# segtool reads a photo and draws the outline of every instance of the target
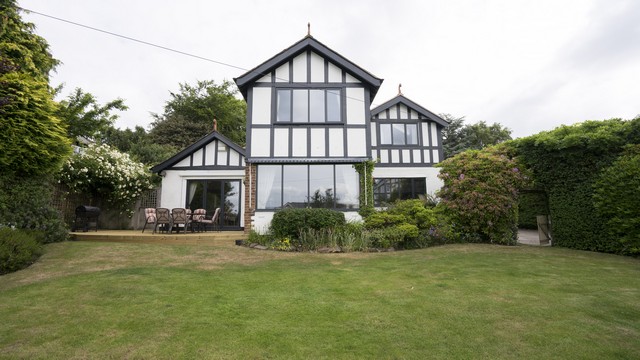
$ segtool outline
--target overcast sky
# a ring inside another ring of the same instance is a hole
[[[374,107],[395,96],[400,82],[404,95],[433,112],[466,117],[466,123],[497,122],[511,129],[514,137],[526,136],[564,124],[618,117],[628,119],[640,115],[640,0],[447,0],[393,0],[245,1],[143,0],[19,0],[19,5],[27,9],[193,54],[244,69],[251,69],[304,37],[310,21],[312,36],[384,81],[374,101]],[[170,93],[177,91],[179,83],[193,83],[197,80],[230,80],[243,74],[244,70],[192,58],[76,26],[31,13],[22,15],[25,20],[36,24],[38,33],[49,42],[54,57],[63,61],[52,78],[52,86],[64,83],[63,97],[78,87],[97,96],[101,103],[122,97],[129,107],[115,124],[121,128],[140,125],[148,129],[152,113],[161,113]]]

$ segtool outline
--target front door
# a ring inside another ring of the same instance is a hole
[[[241,201],[240,180],[187,180],[186,207],[192,210],[203,208],[207,210],[207,217],[211,217],[214,213],[216,208],[220,208],[219,225],[221,229],[230,230],[237,230],[241,229],[240,222],[240,207]]]

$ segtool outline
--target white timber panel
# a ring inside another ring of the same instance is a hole
[[[386,110],[384,110],[380,112],[378,118],[381,119],[387,119],[387,117]]]
[[[415,110],[411,109],[410,112],[411,119],[418,119],[418,114]]]
[[[379,158],[377,152],[378,154],[378,151],[374,149],[372,149],[371,152],[371,158],[375,161]]]
[[[310,130],[311,132],[311,157],[326,157],[325,140],[325,129],[321,128],[314,128]]]
[[[271,124],[271,88],[265,87],[263,88],[259,87],[253,87],[252,110],[252,118],[251,120],[252,124]]]
[[[348,73],[346,73],[345,79],[346,83],[358,83],[359,81],[354,77]]]
[[[362,157],[367,156],[366,139],[366,128],[348,128],[347,131],[347,151],[349,157]]]
[[[431,123],[430,126],[431,124],[431,146],[438,146],[438,140],[437,131],[437,127],[435,123]]]
[[[423,159],[424,163],[431,163],[430,151],[428,150],[423,150],[424,157]]]
[[[344,157],[344,144],[343,129],[337,128],[339,129],[333,128],[329,130],[329,157]]]
[[[397,119],[397,105],[395,105],[391,107],[389,109],[389,119]]]
[[[274,131],[274,157],[289,157],[289,128],[276,128]]]
[[[381,149],[380,152],[380,162],[383,163],[389,163],[389,161],[388,150],[384,149]]]
[[[366,113],[364,97],[364,88],[346,88],[347,121],[345,121],[349,124],[365,124],[365,117]]]
[[[202,165],[203,149],[200,149],[198,150],[192,154],[193,160],[193,165],[196,166],[200,166]]]
[[[404,104],[400,104],[400,119],[407,119],[409,118],[409,114],[408,109]]]
[[[276,77],[275,81],[278,82],[289,82],[289,63],[287,62],[282,65],[276,69],[275,76]]]
[[[215,165],[215,144],[217,140],[213,141],[206,145],[205,150],[205,165]]]
[[[266,157],[270,156],[270,129],[251,129],[251,156],[256,157]]]
[[[400,163],[400,153],[398,149],[392,149],[391,152],[391,163],[397,164]]]
[[[413,162],[416,163],[420,163],[422,162],[421,157],[421,150],[417,149],[413,149]]]
[[[220,142],[219,141],[218,148],[217,161],[217,165],[223,166],[227,166],[228,165],[227,160],[227,150],[228,152],[227,146]]]
[[[370,124],[371,130],[371,146],[377,146],[377,128],[376,123],[371,122],[373,123]]]
[[[264,76],[257,80],[257,82],[266,83],[271,82],[271,74],[268,74]]]
[[[426,146],[425,147],[430,145],[428,134],[429,136],[428,127],[428,123],[424,122],[421,123],[422,141],[422,146]]]
[[[432,150],[432,155],[433,163],[438,163],[439,161],[439,154],[438,150]]]
[[[308,156],[307,153],[307,147],[308,143],[307,130],[306,128],[294,128],[292,135],[292,156],[300,157],[304,157]]]
[[[191,166],[191,157],[189,156],[187,157],[176,164],[175,167],[186,167]]]
[[[338,67],[332,63],[328,63],[328,81],[331,83],[342,83],[342,70]]]
[[[408,149],[403,149],[402,152],[402,162],[405,163],[411,163],[410,152],[412,152]]]
[[[324,83],[325,82],[324,59],[317,54],[311,51],[311,57],[310,61],[311,69],[311,82],[320,82]]]
[[[307,82],[307,54],[306,52],[299,55],[293,59],[293,82]]]
[[[229,159],[230,161],[228,165],[231,166],[239,166],[240,164],[240,154],[234,150],[230,149]]]

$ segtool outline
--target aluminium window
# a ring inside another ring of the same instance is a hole
[[[426,178],[374,178],[374,206],[383,206],[386,204],[392,203],[397,200],[413,199],[418,198],[418,195],[426,193]]]
[[[418,133],[417,124],[403,123],[380,123],[380,145],[418,145]]]
[[[277,89],[276,110],[276,123],[333,123],[342,122],[341,109],[341,89]]]

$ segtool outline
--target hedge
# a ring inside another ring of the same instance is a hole
[[[39,236],[33,233],[17,229],[13,229],[8,227],[4,227],[0,229],[0,275],[20,270],[30,265],[37,260],[42,253],[42,245],[35,239]]]
[[[338,211],[322,208],[290,208],[277,211],[274,215],[271,224],[271,233],[277,238],[298,238],[301,230],[310,228],[316,229],[330,228],[346,224],[344,213]]]
[[[537,229],[537,215],[548,215],[547,194],[543,191],[521,191],[519,195],[518,216],[518,227],[525,229]]]

